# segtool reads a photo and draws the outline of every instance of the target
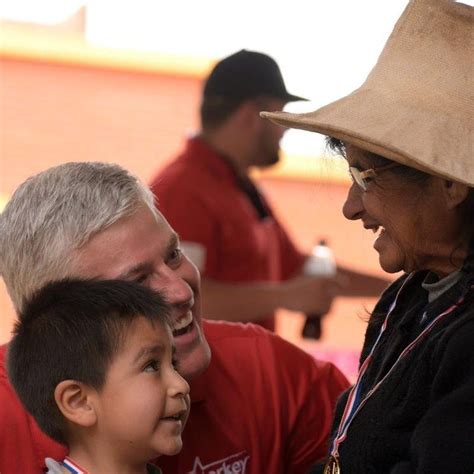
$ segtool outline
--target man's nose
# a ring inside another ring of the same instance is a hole
[[[161,292],[169,303],[173,305],[183,305],[192,304],[194,294],[189,284],[177,272],[167,267],[165,270],[160,272],[152,283],[152,288]]]
[[[364,209],[363,200],[362,198],[363,192],[360,188],[356,183],[352,183],[343,206],[342,211],[345,218],[351,220],[355,220],[360,219],[363,213]]]

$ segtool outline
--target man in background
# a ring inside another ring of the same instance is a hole
[[[205,82],[200,111],[201,130],[198,135],[189,139],[183,152],[152,180],[152,189],[162,210],[182,239],[183,248],[202,272],[203,312],[207,318],[233,321],[256,322],[269,329],[274,330],[274,311],[280,308],[318,315],[327,313],[335,296],[341,293],[341,281],[344,295],[377,295],[385,288],[387,281],[339,268],[335,278],[305,275],[302,268],[308,257],[298,250],[278,220],[270,206],[249,175],[251,167],[264,168],[279,162],[280,141],[285,131],[282,127],[260,119],[259,110],[280,111],[289,102],[307,100],[287,92],[278,64],[271,57],[258,52],[242,50],[217,63]]]

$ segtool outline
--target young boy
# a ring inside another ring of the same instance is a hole
[[[123,281],[63,280],[49,284],[34,295],[26,305],[16,325],[8,356],[8,375],[20,399],[45,433],[69,447],[69,455],[61,464],[47,461],[51,472],[100,474],[104,473],[131,474],[156,473],[161,471],[147,462],[161,455],[173,455],[179,452],[182,446],[181,434],[189,412],[189,385],[176,371],[173,360],[172,334],[167,320],[168,306],[160,295],[138,284]]]

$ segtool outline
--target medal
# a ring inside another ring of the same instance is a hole
[[[323,474],[341,474],[340,463],[339,465],[338,457],[336,456],[330,455],[330,456],[324,468]]]

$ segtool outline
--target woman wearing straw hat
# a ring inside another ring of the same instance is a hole
[[[362,352],[359,376],[355,385],[341,397],[336,414],[330,454],[325,466],[316,466],[313,472],[381,474],[474,473],[474,255],[473,70],[474,8],[451,0],[412,0],[399,20],[376,65],[363,85],[347,97],[309,114],[265,113],[261,115],[285,126],[318,132],[331,137],[328,142],[346,158],[353,181],[343,209],[346,218],[359,221],[376,236],[374,245],[382,268],[389,272],[404,271],[403,275],[383,293],[370,319]]]

